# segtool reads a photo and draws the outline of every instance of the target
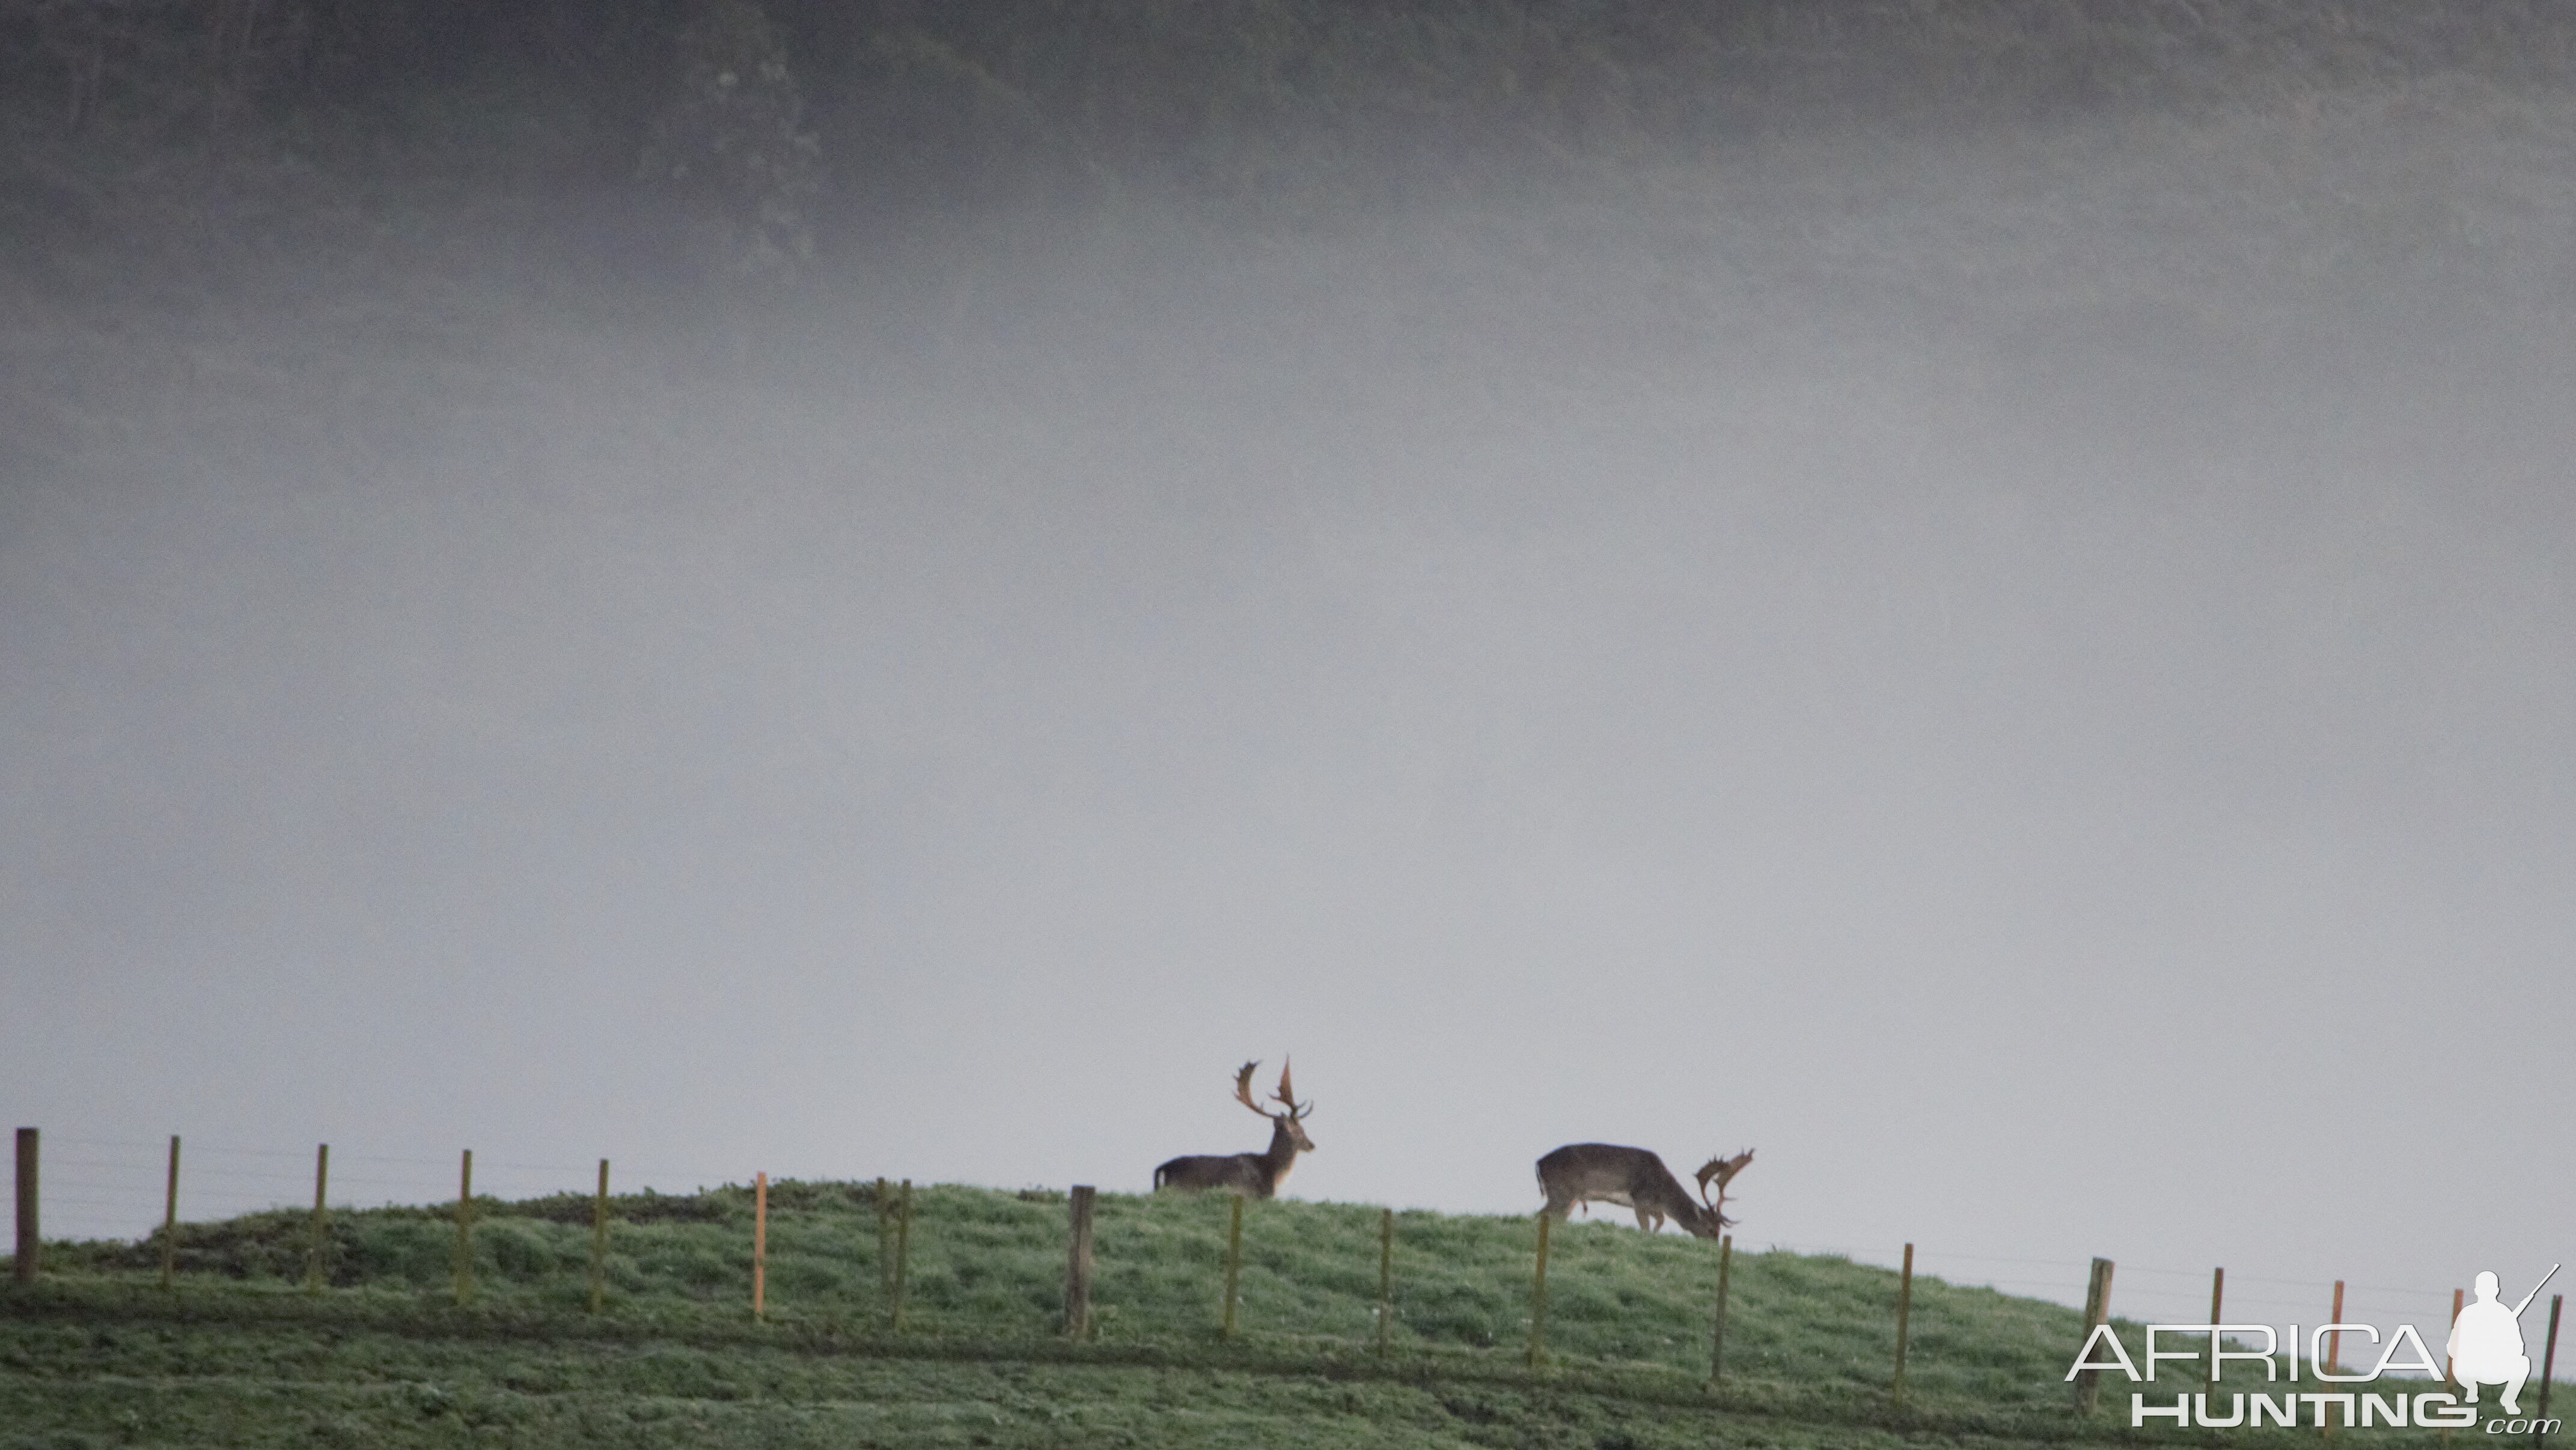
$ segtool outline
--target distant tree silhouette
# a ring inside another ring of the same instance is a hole
[[[784,37],[755,0],[697,0],[678,36],[677,93],[653,124],[639,167],[644,179],[676,189],[687,198],[714,263],[727,276],[781,280],[792,278],[813,255],[811,204],[819,191],[822,170],[819,143],[805,121],[805,102],[790,65]]]

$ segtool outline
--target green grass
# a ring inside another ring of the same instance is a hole
[[[49,1245],[45,1281],[0,1298],[0,1447],[138,1444],[1131,1444],[1830,1445],[2127,1439],[2124,1383],[2105,1385],[2106,1414],[2076,1420],[2061,1376],[2080,1336],[2077,1313],[2062,1306],[1918,1279],[1906,1403],[1889,1398],[1895,1275],[1834,1257],[1748,1252],[1733,1260],[1726,1383],[1705,1388],[1717,1253],[1702,1241],[1577,1220],[1552,1242],[1547,1364],[1534,1375],[1524,1363],[1534,1226],[1530,1218],[1398,1214],[1391,1354],[1373,1354],[1379,1210],[1284,1201],[1247,1206],[1240,1337],[1217,1339],[1227,1205],[1222,1200],[1101,1197],[1096,1244],[1097,1339],[1071,1345],[1056,1335],[1067,1229],[1063,1195],[938,1186],[916,1192],[903,1332],[889,1331],[871,1185],[778,1183],[772,1193],[769,1321],[749,1317],[751,1206],[745,1189],[615,1199],[605,1313],[588,1315],[589,1201],[572,1196],[477,1206],[474,1304],[455,1305],[449,1209],[334,1211],[326,1247],[327,1291],[302,1292],[310,1219],[285,1211],[181,1228],[176,1292],[158,1289],[159,1241]]]

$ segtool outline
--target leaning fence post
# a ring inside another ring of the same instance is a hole
[[[328,1143],[317,1147],[315,1198],[310,1224],[306,1286],[307,1293],[319,1293],[323,1285],[323,1263],[327,1218]]]
[[[474,1292],[471,1233],[473,1201],[472,1192],[472,1149],[462,1150],[460,1177],[460,1191],[457,1210],[457,1242],[455,1256],[455,1298],[459,1305],[471,1303]]]
[[[2553,1295],[2552,1299],[2543,1359],[2536,1414],[2534,1418],[2534,1449],[2542,1445],[2546,1427],[2552,1378],[2554,1371],[2554,1354],[2564,1295]]]
[[[2327,1336],[2328,1352],[2324,1371],[2330,1375],[2340,1370],[2339,1355],[2341,1330],[2330,1330]],[[2345,1280],[2335,1280],[2333,1287],[2331,1316],[2328,1324],[2333,1325],[2342,1323],[2345,1292]],[[2328,1417],[2320,1420],[2321,1425],[2330,1426],[2332,1420]]]
[[[1232,1340],[1236,1332],[1244,1197],[1240,1195],[1228,1195],[1231,1208],[1228,1241],[1225,1265],[1221,1339]]]
[[[2213,1392],[2219,1380],[2221,1340],[2218,1326],[2223,1322],[2222,1315],[2224,1272],[2223,1266],[2214,1269],[2212,1296],[2209,1314],[2210,1332],[2210,1361],[2205,1381]]]
[[[2112,1260],[2096,1257],[2092,1261],[2085,1313],[2085,1343],[2088,1349],[2094,1332],[2107,1322],[2109,1301],[2114,1267]],[[2080,1413],[2091,1413],[2098,1400],[2099,1370],[2085,1369],[2076,1375],[2075,1406]]]
[[[1907,1354],[1914,1252],[1914,1245],[1908,1242],[1904,1247],[1896,1316],[1896,1340],[1892,1398],[1901,1405],[1905,1392],[1905,1367]]]
[[[36,1278],[40,1257],[38,1169],[39,1165],[39,1130],[34,1127],[19,1127],[16,1134],[15,1184],[16,1188],[16,1241],[13,1280],[20,1285],[32,1284]]]
[[[1070,1236],[1065,1293],[1064,1334],[1077,1341],[1088,1339],[1091,1327],[1090,1295],[1093,1264],[1093,1233],[1096,1190],[1093,1185],[1074,1185],[1070,1192]]]
[[[2330,1330],[2326,1336],[2329,1349],[2321,1374],[2331,1376],[2339,1370],[2340,1330]],[[2334,1281],[2329,1325],[2341,1324],[2343,1316],[2345,1280]],[[2333,1420],[2321,1403],[2317,1409],[2320,1438],[2331,1438],[2334,1430]],[[2347,1424],[2352,1410],[2347,1406]]]
[[[908,1266],[908,1245],[912,1216],[913,1194],[911,1181],[907,1179],[901,1182],[896,1228],[895,1261],[889,1308],[891,1329],[899,1332],[903,1326]]]
[[[1544,1321],[1547,1303],[1546,1280],[1550,1235],[1551,1215],[1543,1208],[1539,1215],[1535,1274],[1533,1288],[1530,1332],[1525,1362],[1531,1370],[1537,1369],[1543,1358]]]
[[[601,1312],[604,1296],[605,1260],[607,1242],[610,1160],[603,1158],[599,1163],[597,1192],[594,1201],[593,1227],[587,1311],[594,1314]]]
[[[1711,1368],[1707,1383],[1712,1389],[1718,1384],[1721,1375],[1728,1303],[1729,1274],[1731,1262],[1731,1235],[1721,1236],[1720,1256],[1714,1316]]]
[[[2451,1314],[2451,1323],[2453,1330],[2465,1304],[2465,1291],[2455,1288]],[[2446,1354],[2444,1364],[2444,1384],[2446,1388],[2455,1388],[2454,1363],[2448,1352],[2446,1339]],[[2453,1431],[2447,1426],[2437,1430],[2437,1439],[2446,1447],[2451,1442]],[[2297,1350],[2294,1343],[2293,1354]]]
[[[1392,1289],[1391,1257],[1394,1223],[1394,1214],[1391,1207],[1382,1209],[1381,1226],[1381,1268],[1375,1343],[1375,1354],[1382,1359],[1388,1354],[1392,1312]]]
[[[162,1261],[161,1288],[171,1290],[175,1283],[175,1242],[181,1139],[175,1134],[170,1138]]]

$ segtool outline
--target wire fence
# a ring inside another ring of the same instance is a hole
[[[170,1140],[59,1138],[47,1133],[42,1140],[43,1223],[48,1237],[136,1240],[158,1231],[166,1209]],[[252,1147],[183,1139],[179,1214],[182,1222],[204,1222],[280,1208],[310,1209],[314,1197],[316,1150]],[[334,1143],[330,1152],[326,1202],[333,1210],[453,1202],[459,1188],[460,1157],[371,1152]],[[511,1200],[593,1191],[598,1163],[552,1163],[476,1156],[473,1186],[478,1197]],[[620,1160],[616,1164],[618,1192],[692,1193],[714,1186],[747,1182],[751,1175],[706,1167]]]
[[[45,1136],[42,1174],[43,1223],[50,1238],[142,1239],[159,1230],[166,1206],[169,1140]],[[2378,1326],[2386,1336],[2408,1323],[2438,1352],[2459,1286],[2405,1285],[2230,1271],[2226,1273],[2221,1318],[2228,1324],[2269,1324],[2285,1343],[2333,1321],[2339,1286],[2343,1323]],[[316,1151],[186,1140],[178,1210],[181,1222],[207,1222],[265,1210],[313,1206]],[[370,1151],[334,1145],[331,1151],[326,1203],[334,1209],[449,1203],[458,1195],[459,1157]],[[1914,1253],[1915,1275],[2079,1308],[2084,1305],[2090,1260],[1950,1250],[1923,1244]],[[2208,1324],[2213,1270],[2117,1262],[2111,1311],[2125,1320],[2179,1325]],[[473,1189],[479,1198],[510,1200],[593,1192],[598,1164],[476,1158]],[[748,1184],[754,1175],[715,1167],[617,1160],[617,1191],[690,1194],[714,1186]],[[1894,1251],[1773,1240],[1767,1247],[1894,1269]],[[2355,1329],[2338,1346],[2346,1365],[2368,1368],[2386,1346]]]
[[[2220,1320],[2230,1325],[2269,1325],[2285,1347],[2296,1332],[2304,1357],[2309,1333],[2336,1321],[2337,1289],[2341,1289],[2341,1323],[2374,1326],[2382,1337],[2375,1346],[2358,1328],[2340,1336],[2341,1364],[2366,1368],[2376,1364],[2399,1324],[2411,1324],[2438,1355],[2452,1315],[2454,1293],[2466,1286],[2441,1288],[2242,1272],[2225,1270]],[[1952,1251],[1917,1245],[1914,1273],[1961,1287],[1980,1287],[2077,1308],[2084,1307],[2090,1260]],[[2138,1323],[2202,1325],[2210,1324],[2211,1294],[2218,1265],[2197,1270],[2117,1261],[2111,1307],[2113,1317]],[[1856,1262],[1894,1269],[1898,1255],[1824,1244],[1772,1241],[1767,1247],[1795,1253],[1841,1256]],[[2410,1372],[2392,1367],[2391,1376]]]

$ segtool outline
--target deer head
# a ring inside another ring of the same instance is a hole
[[[1238,1071],[1236,1096],[1243,1105],[1270,1120],[1301,1151],[1315,1151],[1302,1126],[1301,1120],[1313,1111],[1314,1103],[1297,1104],[1294,1099],[1289,1062],[1283,1059],[1283,1070],[1273,1098],[1285,1111],[1274,1113],[1264,1108],[1252,1095],[1251,1078],[1259,1065],[1257,1060],[1246,1064]]]

